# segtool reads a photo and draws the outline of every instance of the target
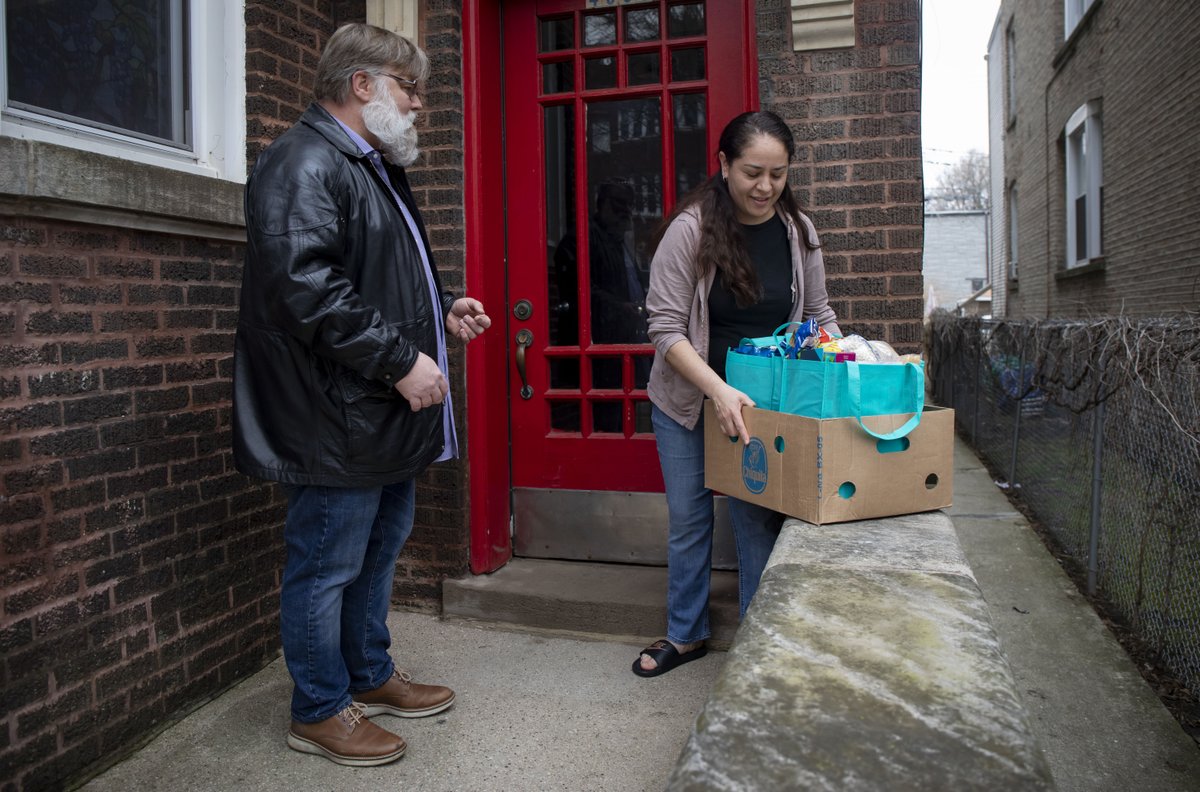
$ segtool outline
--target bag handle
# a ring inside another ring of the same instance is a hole
[[[786,343],[789,334],[783,331],[793,326],[800,326],[804,322],[796,321],[789,321],[780,325],[771,333],[771,337],[776,341],[777,345],[782,345]]]
[[[916,383],[917,389],[916,410],[913,416],[900,427],[888,433],[878,433],[868,427],[863,421],[861,401],[861,387],[860,374],[857,361],[849,360],[844,363],[847,367],[848,385],[852,406],[856,417],[861,427],[870,435],[881,440],[891,440],[904,437],[917,427],[921,419],[924,403],[924,390],[922,378],[917,378]],[[910,375],[914,373],[920,374],[922,369],[914,363],[903,363]]]

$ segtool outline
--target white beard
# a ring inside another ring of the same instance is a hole
[[[363,107],[362,114],[364,125],[379,141],[379,147],[386,159],[391,163],[406,167],[414,163],[420,154],[418,147],[418,134],[414,126],[415,112],[404,114],[399,112],[388,90],[376,90],[373,98]]]

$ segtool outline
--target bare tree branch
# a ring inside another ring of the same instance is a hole
[[[987,155],[973,149],[938,177],[938,185],[926,198],[927,209],[934,211],[972,210],[986,210],[989,206],[989,159]]]

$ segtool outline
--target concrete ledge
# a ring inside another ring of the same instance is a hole
[[[120,227],[244,242],[243,184],[43,142],[0,137],[0,212]]]
[[[793,520],[786,522],[749,613],[737,632],[731,652],[669,780],[668,790],[997,790],[1053,790],[1050,770],[1035,739],[982,596],[962,552],[951,519],[939,511],[924,514],[819,527]]]

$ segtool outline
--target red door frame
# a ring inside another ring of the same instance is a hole
[[[507,273],[504,202],[503,119],[503,62],[500,36],[502,0],[465,0],[462,9],[463,59],[465,278],[467,293],[482,300],[494,322],[492,330],[466,348],[466,406],[468,435],[465,439],[469,481],[470,569],[475,575],[495,571],[511,557],[511,474],[509,454],[509,360],[510,326],[507,302]],[[753,0],[743,3],[746,65],[745,95],[747,107],[757,107],[757,62]]]
[[[507,306],[503,164],[500,0],[465,0],[462,11],[463,65],[465,291],[481,300],[493,319],[492,329],[466,348],[467,461],[469,482],[470,568],[475,575],[497,570],[512,556],[508,403],[508,358],[509,326]]]

